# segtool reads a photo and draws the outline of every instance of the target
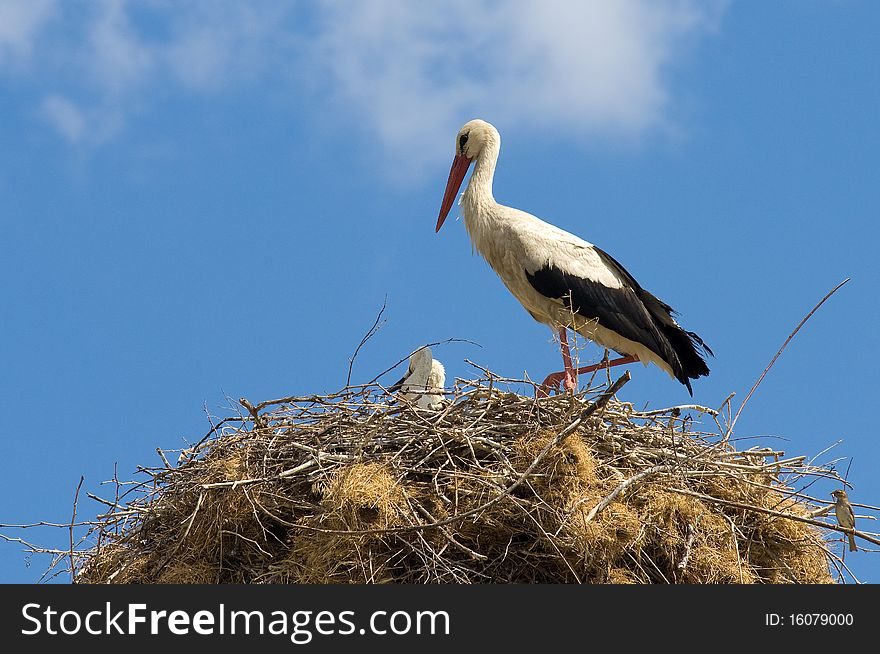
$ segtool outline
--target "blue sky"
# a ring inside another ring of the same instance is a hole
[[[853,279],[812,318],[768,375],[737,423],[736,437],[763,436],[792,454],[818,455],[851,464],[852,500],[880,504],[875,416],[878,358],[880,167],[880,8],[874,2],[593,2],[573,13],[567,3],[287,3],[0,0],[0,308],[0,394],[6,407],[0,426],[0,524],[69,520],[74,489],[82,473],[85,490],[104,495],[115,464],[130,479],[137,464],[157,465],[156,447],[175,448],[206,433],[205,406],[213,415],[228,415],[229,398],[262,399],[341,388],[350,356],[387,297],[386,323],[355,361],[354,382],[366,381],[423,343],[454,338],[475,340],[434,348],[450,376],[474,377],[466,357],[505,375],[542,378],[561,363],[548,329],[532,321],[480,258],[472,255],[465,231],[453,214],[439,235],[433,231],[459,125],[477,116],[495,123],[503,138],[495,198],[571,230],[613,254],[647,288],[680,310],[683,324],[703,336],[716,353],[710,377],[695,382],[695,402],[716,407],[733,391],[738,404],[796,323],[837,281]],[[654,408],[689,402],[685,389],[657,370],[638,367],[621,397]],[[25,558],[18,544],[0,543],[0,581],[35,582],[48,560]],[[846,560],[861,581],[880,582],[877,556],[857,553]],[[66,532],[4,530],[44,544],[65,546]],[[80,501],[81,516],[98,511],[94,502]]]

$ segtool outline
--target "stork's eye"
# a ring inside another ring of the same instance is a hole
[[[466,134],[462,134],[459,138],[459,150],[463,153],[468,140],[469,135],[467,132]]]

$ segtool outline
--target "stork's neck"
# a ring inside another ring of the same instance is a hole
[[[462,213],[464,217],[466,227],[478,249],[483,250],[480,236],[494,212],[490,210],[496,205],[492,190],[494,174],[499,153],[500,143],[494,139],[488,139],[474,163],[474,169],[462,198]]]
[[[470,200],[477,203],[487,202],[494,202],[492,189],[494,174],[499,152],[499,147],[497,143],[491,140],[486,142],[475,162],[473,171],[464,195],[466,201]]]

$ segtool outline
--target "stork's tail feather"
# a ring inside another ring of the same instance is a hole
[[[663,324],[661,328],[664,335],[668,340],[678,360],[678,366],[672,365],[676,379],[686,386],[690,394],[693,395],[690,379],[695,379],[708,375],[710,371],[705,359],[704,355],[714,356],[711,350],[696,333],[684,330],[679,325],[669,325]]]

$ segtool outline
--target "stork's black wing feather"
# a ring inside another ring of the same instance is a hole
[[[561,300],[572,312],[590,320],[596,320],[598,325],[614,332],[627,339],[641,344],[667,361],[674,354],[662,335],[655,322],[634,289],[630,287],[610,288],[600,283],[548,266],[531,273],[526,272],[528,280],[537,291],[547,297]]]

